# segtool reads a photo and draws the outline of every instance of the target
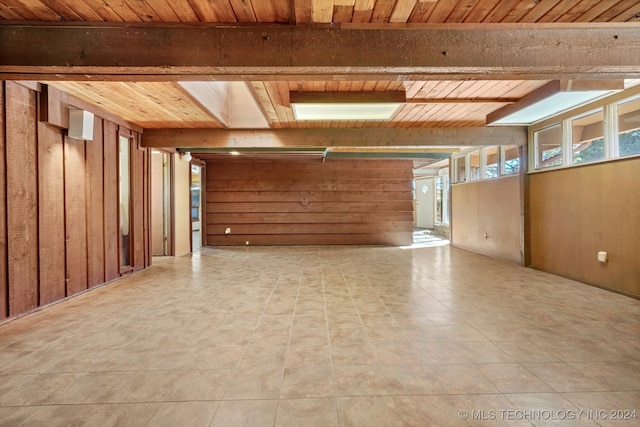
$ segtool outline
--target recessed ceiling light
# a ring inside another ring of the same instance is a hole
[[[406,101],[406,95],[404,91],[370,91],[366,92],[290,92],[290,104],[296,120],[388,120],[392,118],[400,105]]]
[[[507,125],[529,125],[569,109],[579,106],[624,89],[624,80],[562,81],[552,81],[530,93],[515,103],[503,107],[487,115],[486,124]]]

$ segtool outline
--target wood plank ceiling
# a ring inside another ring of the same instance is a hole
[[[618,0],[300,0],[0,0],[0,26],[5,21],[141,22],[186,23],[318,25],[376,25],[461,23],[467,24],[515,23],[640,22],[640,1]],[[548,82],[537,80],[506,81],[501,80],[463,81],[254,81],[245,83],[271,128],[342,127],[451,127],[484,126],[486,115],[523,96]],[[92,81],[88,82],[51,82],[55,86],[144,128],[213,128],[228,127],[178,84],[166,82],[129,83]],[[407,100],[390,121],[296,121],[289,105],[289,91],[406,91]]]

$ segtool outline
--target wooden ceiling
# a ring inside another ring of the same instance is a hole
[[[405,24],[429,24],[550,23],[640,22],[640,1],[618,0],[308,0],[0,0],[0,24],[11,21],[172,23],[271,24],[306,26],[323,24],[333,26],[366,24],[384,27]],[[472,127],[485,125],[485,117],[492,112],[546,84],[549,80],[529,80],[524,75],[523,80],[435,80],[339,81],[295,80],[246,81],[247,86],[264,118],[272,129],[288,128],[437,127]],[[174,81],[170,82],[59,81],[50,83],[85,101],[98,106],[143,128],[227,128],[231,127]],[[407,103],[401,107],[390,121],[295,121],[289,102],[289,91],[393,91],[406,90]]]
[[[639,21],[640,2],[627,0],[388,0],[1,0],[0,5],[0,18],[7,20],[120,22],[193,22],[228,23],[272,23],[293,24],[326,23],[538,23],[563,22],[622,22]]]
[[[278,81],[246,82],[271,128],[308,128],[417,127],[463,127],[484,126],[487,114],[529,93],[547,81],[411,81],[399,82],[387,81],[297,82]],[[150,129],[169,128],[226,128],[201,104],[191,97],[177,83],[140,82],[69,82],[57,81],[50,84],[88,103],[96,105],[141,127]],[[390,121],[296,121],[289,103],[290,91],[309,91],[406,91],[407,103],[401,106]]]

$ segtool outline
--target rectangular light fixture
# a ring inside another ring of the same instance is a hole
[[[392,118],[400,105],[406,101],[406,95],[404,91],[375,91],[357,92],[290,92],[290,104],[296,120],[388,120]]]
[[[85,110],[75,109],[69,109],[69,120],[68,137],[75,139],[91,141],[93,140],[94,124],[94,114]]]
[[[503,125],[529,125],[561,112],[581,105],[620,90],[624,90],[624,80],[595,80],[591,81],[558,80],[552,81],[527,95],[518,101],[497,110],[487,115],[486,124]]]

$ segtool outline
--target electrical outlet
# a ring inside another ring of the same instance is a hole
[[[608,261],[608,253],[604,251],[600,251],[597,255],[598,261],[602,263],[607,263]]]

